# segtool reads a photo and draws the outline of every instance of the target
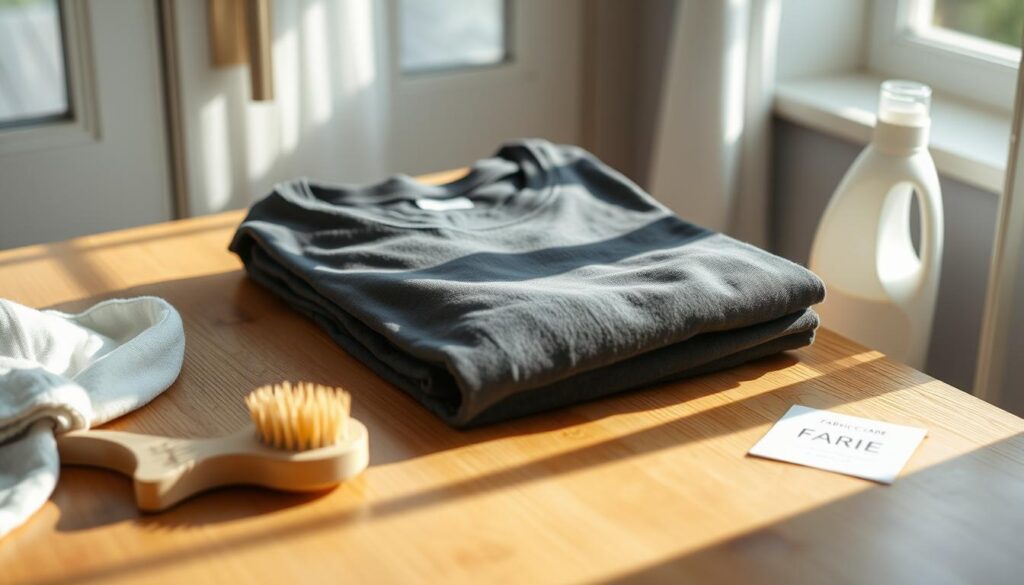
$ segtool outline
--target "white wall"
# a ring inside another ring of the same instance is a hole
[[[191,214],[202,214],[243,207],[267,194],[276,182],[303,176],[330,183],[367,183],[395,173],[418,174],[460,167],[492,154],[505,140],[534,135],[561,142],[581,141],[582,5],[579,0],[552,2],[533,0],[512,2],[512,60],[509,64],[450,72],[401,75],[395,58],[398,2],[370,0],[293,0],[273,3],[273,53],[276,96],[272,102],[250,102],[246,66],[212,69],[208,64],[205,2],[179,2],[177,8]]]
[[[866,56],[864,51],[867,15],[869,8],[869,0],[783,0],[779,29],[779,43],[776,75],[781,80],[789,80],[812,75],[858,70],[864,65]]]
[[[205,1],[175,2],[186,151],[186,185],[191,197],[186,214],[196,215],[243,207],[267,192],[276,181],[305,175],[329,182],[370,182],[395,172],[414,174],[461,166],[492,153],[503,139],[538,135],[560,142],[583,144],[634,178],[646,177],[667,43],[670,37],[675,0],[514,1],[513,27],[529,33],[512,48],[519,64],[509,76],[500,68],[451,76],[430,76],[398,82],[393,67],[393,0],[292,0],[274,3],[273,46],[277,97],[272,103],[251,103],[245,65],[216,69],[210,67]],[[61,167],[76,174],[77,192],[55,186],[55,175],[19,161],[14,170],[0,174],[0,223],[0,248],[171,219],[171,203],[163,120],[153,6],[146,9],[153,24],[146,51],[119,51],[124,35],[99,35],[96,41],[99,83],[142,67],[147,73],[128,77],[154,84],[152,97],[137,91],[110,92],[114,106],[101,112],[106,127],[115,121],[149,136],[157,154],[135,147],[135,154],[149,158],[150,165],[119,165],[63,149]],[[86,171],[93,177],[136,188],[95,188]],[[584,46],[590,46],[590,75],[584,83]],[[583,7],[594,17],[595,27],[584,31]],[[119,24],[123,18],[104,18],[98,23]]]

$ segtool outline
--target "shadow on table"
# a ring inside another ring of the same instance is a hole
[[[158,513],[143,513],[136,508],[131,479],[111,471],[77,466],[64,466],[61,470],[60,482],[73,485],[74,489],[57,489],[50,499],[61,512],[55,528],[60,531],[79,531],[124,522],[135,522],[155,531],[167,531],[272,514],[295,507],[312,503],[328,494],[330,490],[307,493],[291,493],[249,488],[216,488],[189,499],[168,510]]]
[[[771,525],[609,580],[608,583],[739,583],[755,581],[761,583],[1019,583],[1024,572],[1024,557],[1020,553],[1020,536],[1024,531],[1024,434],[1019,434],[901,478],[890,486],[876,486]]]
[[[948,536],[951,550],[961,545],[956,534],[940,536],[941,531],[933,533],[937,513],[944,511],[943,498],[952,495],[951,505],[970,498],[966,488],[975,489],[980,482],[973,475],[980,468],[995,468],[1006,459],[1006,450],[1017,449],[1016,460],[1021,461],[1019,436],[1011,444],[983,448],[960,458],[900,479],[895,486],[871,486],[867,491],[760,530],[715,547],[630,575],[621,576],[623,581],[664,578],[679,583],[674,563],[680,563],[682,574],[718,571],[730,573],[735,567],[717,567],[717,555],[743,557],[747,569],[752,563],[779,554],[773,566],[782,574],[791,569],[799,582],[801,575],[794,566],[796,555],[816,546],[835,556],[836,571],[843,570],[845,557],[859,562],[858,556],[844,557],[843,545],[860,548],[855,553],[870,558],[876,546],[872,536],[846,531],[847,520],[854,517],[876,525],[880,534],[887,530],[886,523],[893,514],[899,516],[899,530],[926,536],[933,544]],[[269,530],[222,539],[215,551],[201,544],[77,575],[75,583],[98,583],[237,549],[282,542],[291,537],[331,530],[344,530],[350,523],[373,522],[414,510],[532,482],[560,473],[565,473],[737,430],[719,426],[730,410],[752,408],[757,401],[780,400],[780,405],[793,398],[774,394],[799,393],[801,384],[796,384],[771,392],[732,402],[605,442],[514,466],[486,475],[347,510],[329,512]],[[206,522],[207,509],[222,503],[227,506],[244,492],[224,489],[223,499],[192,507],[198,500],[185,504],[171,515],[154,515],[142,521],[150,528],[158,530]],[[982,488],[992,496],[968,502],[973,509],[988,501],[1005,510],[1013,507],[1024,487],[1020,472],[1015,469],[1014,485],[988,481]],[[966,512],[955,511],[940,524],[955,527]],[[358,478],[340,489],[362,490],[362,479]],[[895,499],[893,495],[905,491],[920,492],[919,497]],[[987,513],[995,524],[1001,511],[992,508]],[[903,548],[892,539],[894,560]],[[752,574],[734,570],[740,583]],[[829,522],[817,522],[815,514],[823,514]],[[1009,535],[1024,527],[1005,528]],[[948,475],[954,476],[953,481],[936,481]],[[663,392],[666,405],[673,392]],[[223,520],[231,517],[231,512],[221,512]],[[818,581],[812,573],[805,580]],[[859,370],[864,364],[847,369]],[[61,581],[42,582],[48,585]]]
[[[658,582],[751,582],[773,583],[940,582],[1016,583],[1024,563],[1014,547],[1024,526],[1020,502],[1024,487],[1024,434],[1019,434],[902,477],[890,486],[871,484],[863,491],[716,544],[612,579],[607,583]],[[201,546],[79,575],[75,583],[93,583],[142,573],[147,570],[269,542],[277,542],[289,536],[339,526],[350,514],[334,514],[287,528],[248,535],[220,542],[216,550]],[[358,514],[363,518],[393,511],[395,504],[387,502]],[[43,581],[47,585],[63,581]]]
[[[289,310],[274,297],[248,280],[240,270],[143,286],[104,296],[132,296],[150,294],[164,297],[182,312],[187,340],[185,365],[176,384],[146,407],[112,423],[106,427],[171,436],[215,436],[235,430],[249,420],[242,399],[252,387],[285,379],[304,379],[346,387],[354,396],[354,415],[369,426],[371,437],[371,466],[393,464],[429,454],[507,437],[561,431],[561,440],[572,441],[579,425],[629,412],[656,410],[733,388],[798,363],[789,353],[763,359],[724,372],[598,400],[586,404],[468,431],[453,430],[402,392],[387,384],[341,350],[311,322]],[[418,508],[537,481],[553,476],[665,449],[771,422],[796,401],[821,409],[901,388],[898,384],[852,392],[847,398],[807,391],[813,380],[801,380],[626,434],[441,486],[383,501],[369,502],[357,509],[331,512],[281,528],[227,540],[218,550],[252,545],[298,533],[341,528],[349,521],[384,518]],[[79,530],[113,522],[136,521],[154,529],[171,529],[231,520],[308,504],[321,496],[286,495],[246,488],[227,488],[194,498],[163,514],[139,516],[132,505],[130,481],[108,472],[70,469],[64,478],[76,482],[72,488],[63,480],[52,498],[61,510],[60,530]],[[209,553],[200,548],[192,548],[82,576],[93,581]],[[853,385],[870,361],[846,365],[813,364],[837,384]],[[87,480],[99,493],[91,503],[81,501],[82,482]],[[102,299],[93,298],[60,305],[63,310],[78,310]],[[362,490],[362,477],[339,488]]]

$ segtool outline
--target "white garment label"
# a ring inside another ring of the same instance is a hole
[[[893,482],[914,451],[927,434],[927,429],[892,424],[794,405],[749,452],[750,455],[794,463],[889,484]]]
[[[429,211],[446,211],[471,209],[475,206],[469,198],[462,196],[446,199],[440,199],[420,198],[415,200],[415,204],[421,209]]]

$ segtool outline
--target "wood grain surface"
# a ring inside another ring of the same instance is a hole
[[[327,493],[299,496],[248,488],[226,488],[197,497],[161,514],[140,514],[133,505],[130,480],[107,471],[65,466],[52,500],[27,523],[0,541],[0,583],[81,583],[498,582],[551,582],[1020,583],[1024,570],[1024,420],[824,330],[814,346],[713,374],[471,431],[453,430],[335,346],[323,332],[248,279],[226,245],[243,214],[229,213],[0,252],[0,296],[36,307],[83,308],[101,299],[151,294],[164,297],[180,310],[187,330],[186,360],[178,381],[150,405],[105,427],[182,437],[206,437],[230,433],[247,421],[242,396],[257,385],[297,379],[342,386],[354,395],[353,414],[369,427],[371,466],[360,476]],[[893,486],[746,456],[746,452],[793,403],[925,428],[931,432]],[[429,178],[434,182],[452,179],[451,173]]]

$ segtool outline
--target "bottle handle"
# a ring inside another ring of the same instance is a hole
[[[887,194],[882,207],[879,220],[881,225],[876,253],[876,268],[879,281],[889,296],[897,301],[904,301],[916,295],[926,281],[926,276],[941,245],[941,208],[920,180],[910,179],[894,185]],[[915,252],[911,239],[909,226],[911,197],[917,200],[919,213],[920,253]]]
[[[911,182],[917,199],[919,211],[920,243],[920,268],[915,288],[916,289],[923,285],[926,271],[930,269],[941,249],[942,243],[942,228],[943,218],[940,194],[932,192],[926,189],[921,181],[915,180]]]

